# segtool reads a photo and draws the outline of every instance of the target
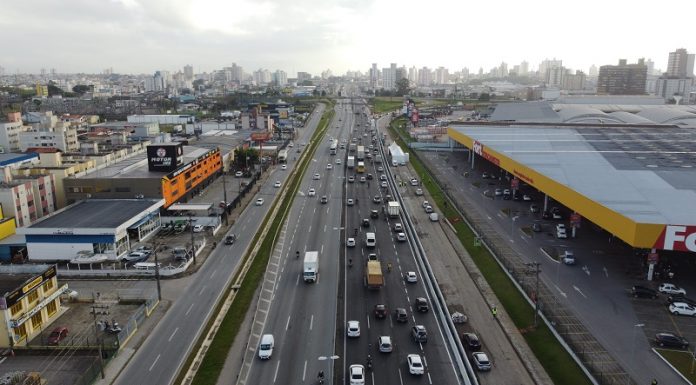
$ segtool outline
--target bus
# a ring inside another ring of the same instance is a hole
[[[363,161],[359,161],[357,164],[357,172],[360,173],[364,173],[365,171],[365,163]]]
[[[278,162],[280,163],[284,163],[287,161],[288,151],[287,149],[283,149],[278,152]]]
[[[338,144],[338,140],[335,139],[331,141],[330,148],[330,155],[336,155],[337,153]]]

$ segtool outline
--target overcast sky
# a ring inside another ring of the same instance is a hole
[[[590,65],[616,64],[621,57],[634,62],[640,57],[653,59],[656,68],[665,69],[669,51],[680,47],[696,53],[696,40],[690,20],[696,12],[696,0],[669,0],[651,3],[620,0],[539,0],[533,1],[397,0],[6,0],[0,4],[0,40],[3,44],[0,62],[6,73],[38,73],[42,67],[49,71],[99,73],[110,67],[117,73],[152,73],[156,70],[178,71],[186,64],[193,64],[195,72],[209,71],[236,63],[249,73],[260,68],[285,70],[291,78],[300,70],[317,75],[325,68],[342,75],[348,70],[366,71],[375,61],[380,69],[392,62],[409,67],[447,67],[452,72],[467,67],[474,73],[482,66],[485,72],[504,61],[510,67],[526,59],[534,69],[543,58],[561,58],[565,67],[587,71]]]

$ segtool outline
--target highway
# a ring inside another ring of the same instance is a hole
[[[344,100],[336,105],[336,114],[303,179],[300,188],[278,242],[278,274],[271,274],[273,291],[262,334],[274,334],[275,348],[271,360],[263,361],[254,356],[248,377],[240,379],[239,384],[299,383],[314,384],[319,370],[326,372],[327,384],[348,382],[348,368],[352,363],[366,365],[368,353],[373,357],[374,369],[366,371],[367,384],[457,383],[452,363],[443,342],[443,336],[431,312],[420,314],[414,313],[412,307],[416,297],[428,297],[421,283],[406,283],[402,277],[406,271],[418,271],[408,242],[397,242],[391,228],[399,219],[387,219],[381,211],[382,203],[373,203],[374,195],[380,195],[381,202],[389,190],[380,188],[378,166],[366,160],[367,171],[357,177],[373,174],[373,180],[348,182],[346,178],[357,170],[345,168],[348,146],[354,137],[367,148],[372,142],[368,128],[369,112],[364,106],[354,108]],[[368,252],[376,252],[383,263],[385,287],[370,292],[363,284],[364,267]],[[318,251],[320,255],[319,280],[315,283],[305,283],[301,280],[304,251]],[[369,230],[377,233],[377,246],[373,251],[364,248],[364,236],[369,228],[361,226],[362,218],[370,218],[370,209],[379,209],[379,219],[371,219]],[[415,377],[408,373],[406,354],[421,354],[428,368],[423,377]],[[414,343],[410,337],[410,329],[415,323],[427,327],[429,340],[426,344]],[[345,325],[348,319],[360,321],[362,335],[358,338],[346,339]],[[390,353],[378,353],[377,336],[392,336],[394,350]],[[407,308],[408,323],[395,323],[390,313],[397,307]],[[372,312],[376,303],[386,304],[391,316],[377,321]],[[330,138],[345,142],[347,148],[334,155],[329,154]],[[346,248],[345,239],[354,236],[356,227],[358,231],[356,248]],[[256,349],[260,336],[252,334],[249,343],[250,349]],[[348,198],[357,199],[355,206],[347,206]],[[306,196],[310,188],[316,189],[316,196]],[[319,203],[324,194],[329,198],[326,204]],[[385,266],[389,262],[393,267],[390,273]],[[341,165],[336,165],[336,159],[341,159]],[[319,174],[321,179],[314,179],[314,174]],[[300,251],[300,258],[295,257],[296,251]],[[352,268],[347,262],[352,258]]]
[[[113,383],[120,385],[143,384],[172,384],[182,367],[197,339],[200,335],[218,300],[228,286],[239,264],[240,258],[246,251],[269,209],[272,200],[279,191],[272,185],[276,180],[285,181],[291,170],[283,171],[279,167],[272,171],[268,184],[261,185],[257,196],[266,199],[263,206],[248,205],[229,232],[238,235],[238,240],[232,245],[219,245],[195,274],[196,278],[190,282],[190,286],[184,290],[188,294],[175,301],[172,306],[145,341],[138,349],[127,365]],[[309,119],[296,142],[308,142],[318,123],[324,110],[324,105],[318,105]],[[294,163],[293,156],[288,161]]]

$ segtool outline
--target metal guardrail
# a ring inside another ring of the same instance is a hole
[[[395,199],[400,203],[402,222],[410,240],[410,244],[423,275],[423,279],[426,289],[434,300],[431,301],[434,306],[434,312],[439,323],[445,334],[448,351],[454,360],[459,378],[458,382],[467,385],[478,385],[478,381],[470,363],[466,358],[466,353],[458,337],[458,333],[449,312],[445,298],[440,289],[435,276],[429,263],[423,246],[420,241],[414,224],[407,212],[403,209],[405,205],[400,193],[395,183],[384,149],[383,140],[378,140],[379,146],[389,183]]]

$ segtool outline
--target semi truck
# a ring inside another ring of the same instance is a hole
[[[366,265],[365,274],[365,284],[368,289],[378,289],[384,285],[384,282],[381,265],[380,261],[376,260],[368,260]]]
[[[353,156],[348,156],[347,159],[347,168],[354,168],[355,166],[355,157]]]
[[[318,251],[308,251],[305,253],[304,262],[303,277],[304,281],[309,283],[313,283],[317,281],[319,261],[318,259],[319,257]]]
[[[400,212],[400,204],[396,201],[389,201],[387,211],[389,216],[392,217],[398,217]]]
[[[365,154],[365,150],[364,146],[360,145],[361,146],[357,146],[357,160],[364,160]]]

